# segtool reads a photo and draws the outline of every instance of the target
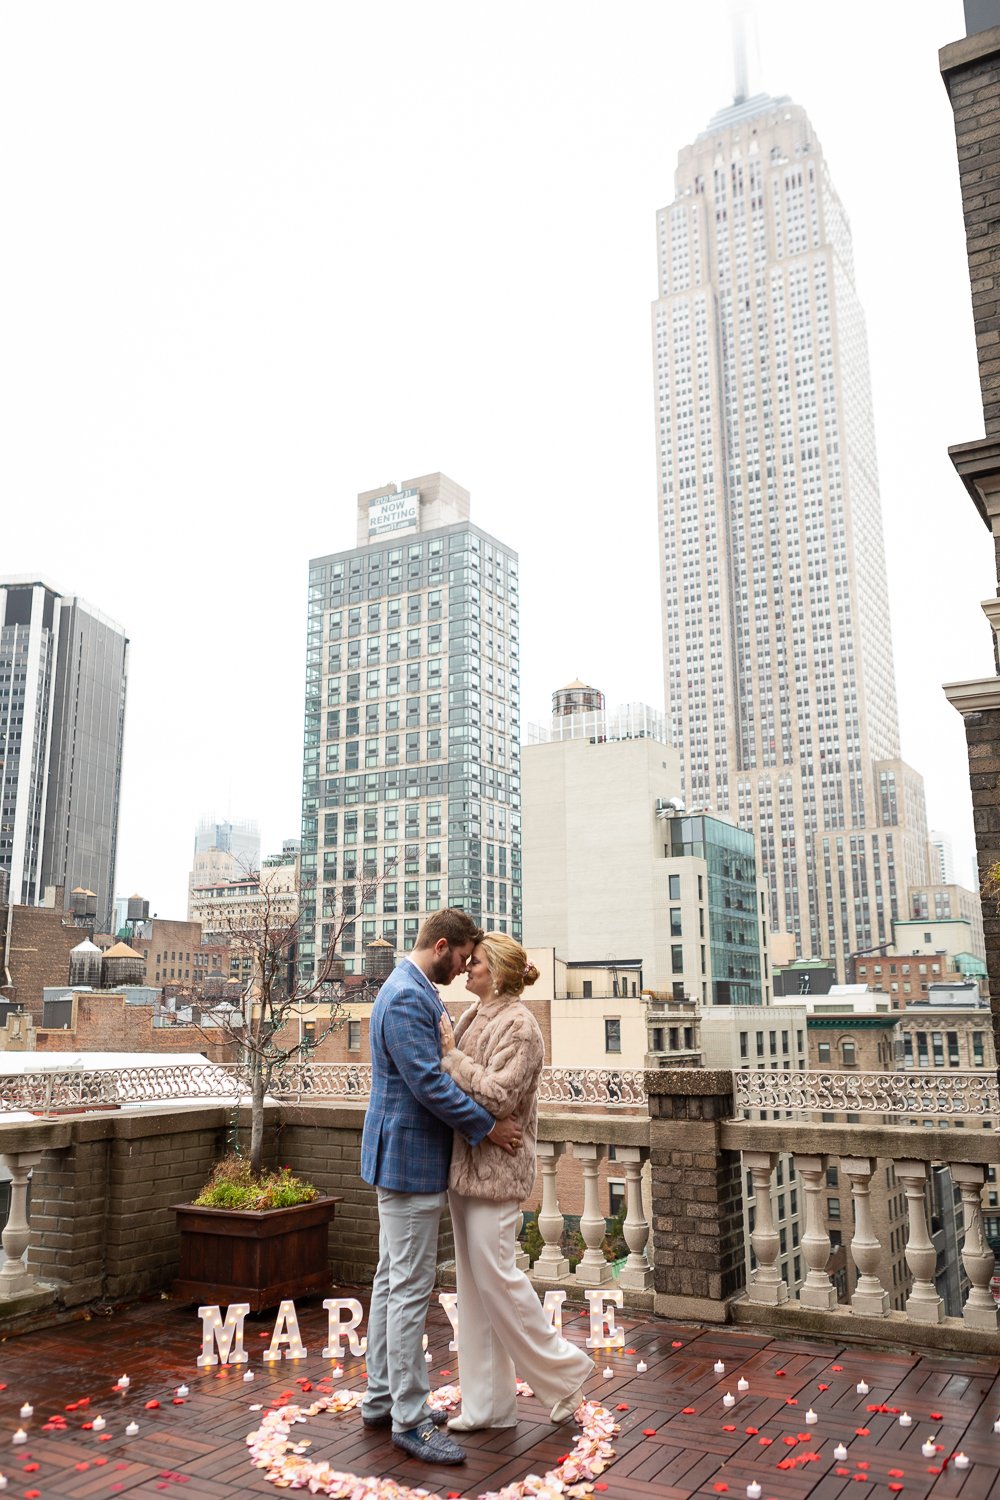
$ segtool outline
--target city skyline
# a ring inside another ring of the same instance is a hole
[[[576,677],[613,686],[623,700],[661,702],[647,323],[655,210],[669,199],[677,148],[729,97],[730,49],[718,16],[639,4],[610,26],[599,7],[553,5],[535,19],[527,58],[512,26],[493,27],[455,6],[434,3],[421,18],[391,6],[386,23],[306,5],[276,31],[254,6],[213,8],[192,48],[188,29],[108,7],[66,19],[58,48],[32,12],[5,16],[1,118],[24,149],[4,162],[6,198],[26,234],[5,246],[9,441],[0,462],[17,511],[4,548],[10,571],[49,575],[128,623],[132,643],[118,893],[140,889],[159,911],[183,912],[193,822],[211,806],[258,817],[266,850],[298,827],[303,595],[309,557],[351,546],[354,495],[365,482],[439,468],[460,475],[476,497],[477,520],[522,555],[522,718],[544,720],[552,687]],[[982,429],[951,119],[935,49],[964,33],[961,5],[914,4],[902,29],[872,6],[805,14],[783,1],[759,7],[764,87],[807,108],[851,215],[859,291],[868,313],[903,753],[925,773],[930,821],[953,836],[959,877],[967,880],[972,844],[962,728],[939,683],[993,670],[977,600],[995,592],[989,537],[952,495],[948,442]],[[429,85],[405,125],[384,105],[419,73]],[[889,193],[872,152],[902,138]],[[929,343],[949,379],[928,380]],[[156,55],[156,69],[133,70],[128,57]],[[121,518],[121,544],[100,518]],[[68,252],[64,216],[77,226]]]

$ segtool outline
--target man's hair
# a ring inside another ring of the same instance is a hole
[[[416,949],[432,948],[443,938],[450,947],[458,947],[469,943],[476,944],[483,938],[483,931],[464,910],[456,908],[440,909],[428,917],[420,928],[415,945]]]

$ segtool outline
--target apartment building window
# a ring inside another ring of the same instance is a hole
[[[841,1215],[841,1207],[839,1198],[835,1197],[828,1197],[827,1204],[827,1217],[831,1219],[840,1219]]]
[[[853,1067],[856,1063],[856,1056],[855,1043],[851,1040],[844,1040],[841,1045],[841,1052],[842,1064],[846,1067]]]
[[[948,1031],[946,1034],[948,1057],[948,1063],[950,1067],[960,1067],[959,1049],[957,1032]]]
[[[673,906],[670,910],[670,934],[674,937],[678,937],[682,935],[681,909]]]
[[[680,900],[681,893],[680,888],[680,875],[671,874],[668,878],[669,892],[669,900],[676,901]]]
[[[671,969],[673,974],[682,973],[684,968],[683,953],[683,944],[671,944]]]
[[[974,1066],[981,1067],[984,1065],[984,1033],[980,1032],[972,1032],[972,1044],[973,1060]]]
[[[351,1052],[359,1052],[361,1047],[361,1024],[360,1020],[348,1020],[348,1050]]]
[[[626,1205],[626,1189],[624,1180],[608,1179],[609,1209],[609,1216],[615,1218],[624,1214]]]
[[[604,1023],[605,1035],[605,1053],[621,1053],[621,1023],[619,1018],[606,1018]]]
[[[822,1065],[829,1065],[831,1061],[831,1044],[828,1042],[819,1042],[817,1049],[817,1060]]]

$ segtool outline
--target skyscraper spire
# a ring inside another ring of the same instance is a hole
[[[734,94],[733,101],[736,106],[744,103],[749,96],[747,28],[748,20],[748,6],[738,0],[734,0],[730,7],[730,23],[732,34],[734,74]]]

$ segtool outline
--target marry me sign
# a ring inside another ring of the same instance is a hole
[[[198,1309],[202,1327],[202,1351],[197,1360],[198,1367],[245,1364],[250,1360],[243,1343],[245,1319],[251,1310],[248,1303],[229,1304],[224,1314],[220,1306],[203,1306]],[[360,1328],[365,1313],[360,1302],[353,1298],[328,1298],[322,1304],[328,1315],[327,1341],[321,1352],[323,1358],[342,1359],[345,1343],[353,1356],[363,1356],[368,1343]],[[594,1351],[624,1347],[624,1332],[615,1325],[614,1309],[623,1306],[623,1291],[594,1289],[583,1293],[589,1304],[590,1332],[585,1344]],[[265,1361],[304,1359],[308,1352],[302,1343],[295,1304],[291,1299],[280,1302],[269,1345],[262,1354]],[[544,1295],[543,1309],[549,1322],[559,1332],[562,1328],[562,1308],[567,1293],[553,1289]],[[440,1292],[437,1297],[451,1324],[453,1336],[448,1349],[456,1351],[459,1325],[458,1298],[454,1292]]]

